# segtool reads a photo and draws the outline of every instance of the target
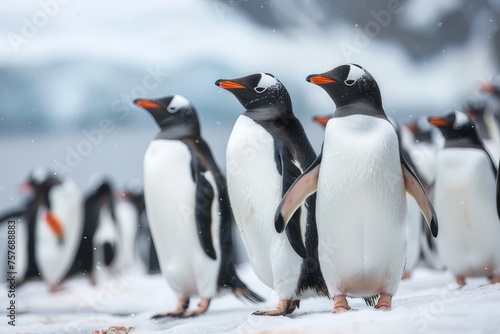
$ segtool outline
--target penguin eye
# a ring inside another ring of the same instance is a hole
[[[178,108],[174,106],[171,106],[167,107],[168,112],[173,113],[177,112],[178,110]]]
[[[347,86],[351,86],[355,84],[356,80],[355,80],[349,79],[351,80],[345,80],[344,82]]]
[[[255,92],[260,93],[258,94],[265,92],[263,91],[267,90],[267,88],[261,87],[256,87],[254,88]]]

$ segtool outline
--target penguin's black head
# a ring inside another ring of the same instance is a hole
[[[484,98],[476,97],[472,97],[468,99],[467,99],[464,104],[464,110],[467,115],[471,117],[472,120],[476,121],[477,119],[478,118],[483,116],[487,108],[487,104],[485,99]]]
[[[309,75],[306,79],[307,81],[320,86],[327,92],[334,102],[337,108],[357,102],[363,101],[367,102],[376,108],[382,108],[381,96],[379,88],[374,78],[362,67],[356,64],[348,64],[339,66],[326,73]]]
[[[38,196],[48,196],[47,193],[53,186],[62,183],[50,170],[40,167],[33,170],[30,174],[28,178],[22,186],[25,191],[33,191],[34,194]]]
[[[428,117],[428,122],[437,127],[442,133],[446,140],[453,139],[470,138],[474,138],[478,137],[477,135],[475,123],[472,120],[468,115],[459,111],[455,111],[450,113],[443,117]]]
[[[158,99],[146,100],[148,99],[138,99],[134,100],[134,104],[138,105],[149,112],[153,117],[163,132],[167,132],[172,139],[179,139],[187,137],[194,137],[199,135],[200,129],[196,111],[193,105],[184,97],[180,95],[175,95]]]
[[[413,135],[416,142],[422,142],[433,143],[433,135],[436,130],[429,123],[425,116],[420,118],[413,122],[405,123],[403,124]]]
[[[259,73],[240,78],[227,80],[221,79],[215,82],[216,85],[231,92],[247,110],[251,111],[255,109],[274,107],[284,107],[286,111],[291,105],[291,101],[288,92],[281,82],[271,74],[267,73]]]

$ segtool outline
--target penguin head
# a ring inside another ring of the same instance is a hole
[[[363,100],[378,108],[382,107],[380,91],[378,85],[373,77],[362,67],[356,64],[348,64],[339,66],[327,72],[320,74],[315,74],[309,75],[306,79],[307,81],[320,86],[327,92],[334,102],[337,108]]]
[[[21,187],[25,191],[33,191],[37,195],[44,196],[53,186],[61,183],[61,181],[56,177],[54,173],[47,169],[42,167],[38,167],[33,170],[28,177],[28,178]]]
[[[434,132],[438,131],[428,123],[427,117],[424,116],[417,119],[416,121],[404,123],[403,126],[409,130],[413,136],[416,142],[423,142],[432,143],[434,139],[433,140]]]
[[[494,79],[489,82],[482,82],[479,90],[483,93],[500,97],[500,75],[497,75]]]
[[[259,73],[235,79],[228,80],[224,79],[218,80],[214,83],[218,86],[231,92],[247,110],[250,110],[271,107],[281,106],[287,107],[291,106],[291,101],[288,92],[281,82],[271,74],[267,73]]]
[[[188,99],[180,95],[175,95],[157,99],[138,99],[134,100],[134,104],[138,105],[149,112],[153,117],[161,129],[172,135],[169,137],[180,139],[184,137],[193,137],[199,135],[200,130],[198,118],[195,108]]]
[[[476,97],[472,97],[468,99],[467,99],[464,104],[464,110],[467,115],[474,121],[476,121],[478,117],[483,117],[484,114],[487,108],[487,104],[485,99],[484,98]]]
[[[443,117],[428,117],[429,124],[430,123],[438,128],[446,139],[457,139],[471,137],[477,137],[476,128],[475,124],[470,117],[466,114],[462,112],[458,111],[454,111]]]

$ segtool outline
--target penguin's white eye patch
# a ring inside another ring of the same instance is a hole
[[[174,113],[181,109],[181,108],[189,106],[190,103],[189,102],[187,99],[180,95],[175,95],[169,104],[167,108],[167,111],[171,113]]]
[[[260,94],[261,93],[262,93],[267,90],[267,87],[256,87],[255,86],[254,91]]]

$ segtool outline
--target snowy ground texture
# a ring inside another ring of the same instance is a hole
[[[393,310],[388,312],[378,311],[366,306],[360,299],[350,299],[351,306],[358,310],[339,314],[331,314],[332,301],[324,299],[309,299],[302,301],[300,309],[285,317],[261,317],[249,315],[255,310],[274,307],[278,297],[255,277],[249,266],[242,266],[239,272],[246,283],[269,300],[261,305],[254,305],[240,301],[231,295],[225,295],[213,300],[211,307],[205,315],[189,319],[169,319],[156,322],[149,319],[154,314],[173,309],[177,302],[161,275],[148,276],[133,274],[123,274],[107,278],[100,276],[97,286],[93,287],[84,278],[66,282],[65,289],[51,295],[43,282],[31,282],[18,288],[16,301],[18,308],[16,327],[8,326],[4,313],[0,325],[0,333],[46,334],[75,333],[89,334],[96,330],[117,326],[133,327],[130,334],[149,333],[245,333],[271,334],[276,333],[470,333],[500,333],[500,284],[490,285],[486,279],[470,279],[465,287],[459,290],[450,272],[440,272],[424,268],[417,268],[410,280],[403,281],[393,301]],[[1,310],[7,303],[6,286],[1,284]],[[197,306],[197,300],[193,299],[191,307]]]

